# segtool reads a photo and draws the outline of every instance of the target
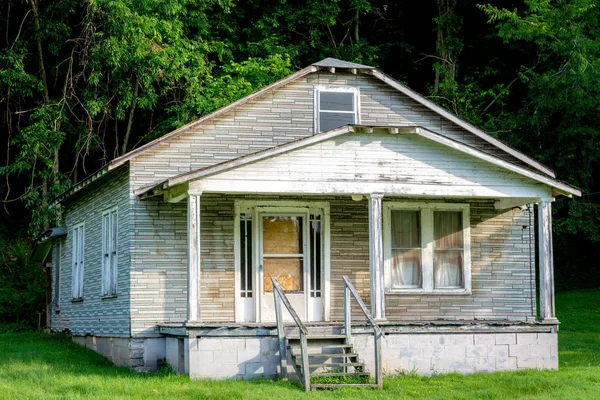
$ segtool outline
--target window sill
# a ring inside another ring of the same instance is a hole
[[[428,291],[423,289],[386,289],[385,294],[388,295],[471,295],[472,291],[469,289],[440,289]]]
[[[71,302],[74,303],[83,303],[83,298],[75,298],[71,299]]]
[[[117,298],[118,296],[117,294],[113,294],[111,295],[107,295],[101,296],[101,300],[105,300]]]

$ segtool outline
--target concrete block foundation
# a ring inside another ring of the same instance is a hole
[[[425,375],[454,372],[465,373],[506,371],[532,368],[543,369],[558,369],[558,344],[556,331],[534,332],[449,332],[437,333],[417,332],[387,332],[382,341],[383,372],[387,375],[410,372]],[[117,365],[130,367],[140,371],[155,371],[164,358],[178,374],[188,374],[191,378],[236,379],[276,378],[280,373],[279,349],[277,337],[271,334],[255,335],[243,337],[217,336],[206,336],[190,337],[186,335],[146,338],[120,338],[85,336],[72,337],[74,341],[101,354]],[[358,333],[353,336],[354,349],[366,364],[368,372],[374,373],[373,335],[369,333]],[[293,377],[295,373],[288,358],[288,374]]]

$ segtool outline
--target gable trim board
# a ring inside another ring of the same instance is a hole
[[[180,185],[234,169],[303,148],[350,133],[372,133],[376,131],[391,134],[415,135],[453,149],[483,161],[533,180],[553,188],[553,194],[572,195],[581,196],[580,190],[557,180],[503,160],[418,126],[406,127],[390,127],[349,125],[284,144],[218,164],[186,173],[134,190],[134,194],[143,198],[162,195],[170,189]]]

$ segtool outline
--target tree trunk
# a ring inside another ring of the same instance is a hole
[[[34,23],[36,28],[37,36],[36,40],[40,73],[43,85],[43,98],[45,103],[49,103],[49,93],[47,80],[44,62],[43,53],[42,41],[40,36],[41,32],[41,27],[39,17],[38,0],[31,0],[32,9],[34,14]]]
[[[139,84],[139,78],[136,77],[136,81],[135,85],[133,102],[131,108],[127,127],[120,155],[126,154],[131,131],[133,123],[134,115],[135,110],[137,101]]]
[[[455,77],[456,59],[456,54],[452,49],[445,45],[445,39],[452,35],[448,20],[448,16],[455,14],[457,0],[437,0],[438,12],[438,16],[436,40],[436,62],[442,66],[435,68],[434,87],[434,93],[438,94],[440,84],[449,79],[453,80]]]

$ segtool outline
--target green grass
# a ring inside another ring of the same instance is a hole
[[[412,374],[384,379],[384,391],[365,389],[343,389],[332,391],[305,393],[293,382],[261,380],[248,382],[236,381],[192,381],[183,376],[135,373],[126,368],[114,368],[107,360],[93,352],[80,347],[61,336],[28,333],[0,335],[0,399],[237,399],[365,399],[391,398],[398,399],[594,399],[600,398],[600,289],[557,294],[557,314],[562,323],[559,335],[560,371],[539,371],[533,370],[464,376],[455,374],[420,377]]]

